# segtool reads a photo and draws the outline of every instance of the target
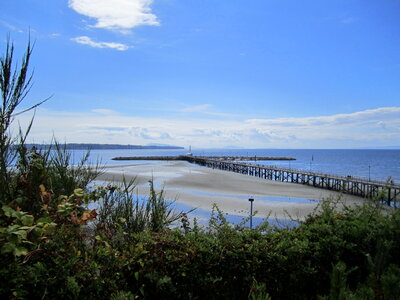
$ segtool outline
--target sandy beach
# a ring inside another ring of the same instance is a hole
[[[247,216],[249,212],[249,196],[254,198],[254,209],[258,211],[257,216],[264,217],[270,214],[272,218],[286,218],[288,213],[293,217],[302,219],[314,210],[321,199],[334,198],[341,196],[344,203],[350,205],[363,203],[363,199],[348,195],[341,195],[337,192],[296,184],[273,181],[235,173],[203,167],[180,161],[157,161],[155,162],[143,162],[127,163],[126,165],[110,166],[105,167],[104,172],[97,180],[102,181],[121,182],[124,177],[128,180],[135,179],[139,195],[148,195],[149,189],[148,181],[153,178],[158,191],[163,188],[166,194],[166,198],[197,208],[211,210],[214,203],[226,213],[242,216]]]

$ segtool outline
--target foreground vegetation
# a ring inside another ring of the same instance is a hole
[[[0,114],[0,252],[0,298],[5,299],[137,299],[370,299],[398,299],[400,294],[400,210],[386,211],[380,205],[367,204],[362,207],[335,209],[335,201],[324,201],[318,213],[311,215],[296,228],[274,228],[266,223],[254,230],[230,225],[216,206],[207,228],[189,223],[186,214],[174,214],[161,193],[157,193],[150,182],[150,196],[146,203],[132,197],[132,183],[127,183],[122,186],[88,187],[89,183],[98,176],[99,168],[87,166],[87,156],[72,167],[69,152],[56,143],[51,150],[28,150],[24,143],[30,129],[14,138],[9,130],[17,109],[30,87],[27,69],[31,50],[29,46],[19,73],[12,70],[12,46],[1,61],[0,87],[2,94],[2,104]],[[181,221],[181,226],[171,230],[171,222]],[[97,203],[98,209],[89,209],[90,203]]]
[[[128,199],[124,190],[110,186],[97,188],[93,191],[77,189],[68,196],[60,196],[38,185],[37,190],[39,210],[21,209],[15,201],[2,206],[1,217],[0,242],[1,247],[0,294],[3,298],[75,299],[79,298],[124,299],[270,299],[332,299],[397,299],[400,294],[400,260],[398,255],[400,242],[400,215],[397,210],[389,214],[378,206],[370,205],[338,211],[332,207],[332,202],[324,202],[321,213],[310,217],[296,228],[288,229],[271,228],[267,223],[255,230],[231,226],[217,209],[208,227],[190,226],[184,215],[181,228],[169,229],[166,215],[156,218],[157,213],[164,214],[166,210],[157,206],[165,203],[157,196],[150,199],[148,208]],[[114,206],[101,207],[98,212],[85,208],[85,202],[100,199],[107,202],[112,197]],[[158,197],[160,203],[151,202]]]

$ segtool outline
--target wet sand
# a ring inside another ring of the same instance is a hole
[[[153,178],[157,191],[163,188],[166,194],[166,198],[197,208],[211,210],[215,202],[223,212],[247,217],[249,209],[249,196],[254,198],[254,210],[258,210],[257,216],[262,217],[270,215],[277,218],[286,218],[288,213],[293,217],[301,219],[313,212],[320,200],[330,198],[336,199],[341,196],[343,202],[348,205],[361,204],[364,200],[358,197],[343,195],[337,192],[296,184],[273,181],[235,173],[203,167],[180,161],[155,161],[151,162],[139,162],[130,164],[106,167],[104,173],[98,177],[99,181],[121,182],[124,178],[129,181],[134,178],[140,195],[148,195],[149,189],[148,181]]]

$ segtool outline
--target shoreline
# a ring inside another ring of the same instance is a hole
[[[138,194],[147,196],[149,192],[148,181],[153,179],[157,193],[163,188],[166,198],[193,207],[211,211],[214,203],[225,213],[241,216],[249,216],[249,203],[248,198],[254,198],[254,210],[258,212],[256,217],[263,217],[288,218],[288,214],[299,219],[303,219],[314,211],[321,199],[336,198],[340,197],[346,205],[354,205],[361,204],[367,200],[361,198],[323,189],[291,183],[273,181],[225,171],[207,168],[181,161],[156,161],[151,162],[140,162],[131,164],[106,166],[103,173],[95,180],[120,183],[124,178],[129,181],[135,178]]]

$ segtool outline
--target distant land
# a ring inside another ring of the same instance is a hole
[[[145,149],[184,149],[184,147],[177,146],[163,145],[133,145],[111,144],[100,144],[80,143],[67,143],[61,145],[66,146],[66,149],[73,150],[92,150],[99,149],[103,150],[122,149],[138,150]],[[27,148],[35,147],[39,149],[45,149],[51,146],[48,144],[26,144]]]
[[[400,146],[376,146],[374,147],[366,147],[360,149],[375,150],[400,150]]]

